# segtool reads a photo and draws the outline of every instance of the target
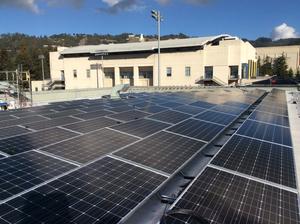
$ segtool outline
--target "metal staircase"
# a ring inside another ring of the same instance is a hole
[[[224,86],[228,86],[228,83],[225,82],[215,76],[214,76],[211,78],[204,78],[204,76],[201,76],[201,77],[195,80],[195,84],[201,84],[206,85],[210,84],[211,85]]]
[[[65,89],[65,81],[61,80],[52,80],[48,81],[48,83],[44,84],[43,87],[44,90],[60,90]]]

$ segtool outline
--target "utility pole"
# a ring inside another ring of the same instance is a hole
[[[163,18],[160,11],[158,10],[152,10],[151,13],[152,18],[154,18],[157,22],[157,27],[158,43],[158,86],[160,87],[161,80],[160,73],[160,55],[161,51],[160,47],[161,31],[161,23],[163,20]]]
[[[38,58],[41,60],[42,68],[42,74],[43,84],[42,89],[44,92],[44,88],[45,82],[44,84],[45,79],[44,66],[44,62],[45,56],[41,54],[40,56],[39,54]]]
[[[101,56],[101,64],[102,80],[102,88],[104,88],[105,82],[104,66],[104,56],[107,56],[109,54],[107,50],[98,50],[97,52],[96,50],[95,56],[97,57]],[[98,76],[98,67],[99,67],[97,62],[97,78]],[[97,86],[99,86],[98,82],[98,78],[97,81]]]

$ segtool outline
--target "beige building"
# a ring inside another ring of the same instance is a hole
[[[82,46],[67,48],[58,48],[58,52],[50,52],[50,69],[52,82],[47,83],[55,88],[55,82],[59,83],[64,80],[66,89],[100,88],[105,87],[110,87],[120,84],[128,83],[133,86],[158,86],[159,82],[158,73],[158,53],[156,40],[147,42],[86,46]],[[256,76],[256,50],[251,44],[238,38],[227,35],[217,36],[169,40],[161,41],[160,70],[160,86],[193,86],[203,83],[226,85],[241,79],[249,79]]]
[[[296,45],[292,46],[286,46],[266,47],[260,47],[256,48],[257,54],[258,57],[262,59],[260,60],[264,60],[267,56],[273,59],[279,57],[283,54],[284,54],[287,60],[287,63],[290,69],[291,67],[295,74],[297,71],[297,69],[300,69],[300,45]]]

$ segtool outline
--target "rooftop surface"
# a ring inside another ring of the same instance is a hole
[[[157,47],[157,41],[150,41],[146,42],[129,43],[113,44],[91,45],[67,48],[59,53],[63,55],[72,54],[78,54],[85,53],[96,54],[104,51],[110,53],[126,52],[139,51],[154,51]],[[226,34],[220,34],[222,35],[202,37],[181,39],[165,40],[161,40],[161,48],[163,49],[170,48],[187,47],[202,46],[209,42],[217,39],[227,37],[231,37]]]
[[[260,90],[243,90],[233,89],[211,89],[204,91],[154,93],[138,93],[127,95],[122,100],[95,99],[60,102],[42,106],[0,113],[0,223],[160,223],[164,224],[189,223],[300,223],[298,195],[297,169],[294,156],[299,157],[293,150],[298,148],[298,142],[294,139],[297,134],[291,129],[295,129],[294,120],[297,116],[291,112],[290,100],[285,91],[273,89],[270,93]]]

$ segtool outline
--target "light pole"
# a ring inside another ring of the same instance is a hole
[[[157,22],[157,26],[158,42],[158,86],[160,86],[160,57],[160,28],[161,23],[163,20],[161,13],[159,10],[152,10],[151,13],[152,18],[154,18]]]
[[[44,84],[45,79],[44,66],[44,62],[45,56],[41,54],[40,56],[39,54],[38,58],[41,60],[42,68],[42,73],[43,83],[42,90],[44,90],[44,88],[45,82]]]
[[[105,80],[104,68],[103,63],[104,65],[104,56],[107,56],[108,55],[108,51],[106,50],[99,50],[97,51],[96,51],[95,55],[96,57],[101,56],[101,63],[102,79],[102,83],[103,89],[105,84],[104,82]],[[98,75],[98,69],[97,71],[97,77]]]

